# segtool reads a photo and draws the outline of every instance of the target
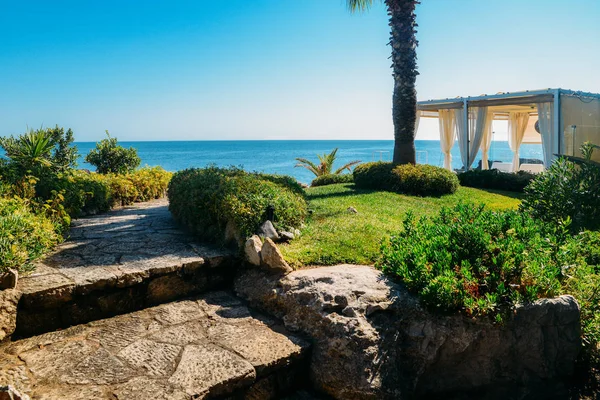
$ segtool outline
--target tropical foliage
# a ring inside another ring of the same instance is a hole
[[[414,143],[417,105],[416,85],[417,70],[416,59],[417,61],[416,49],[418,45],[416,38],[416,19],[415,10],[419,0],[382,0],[387,7],[389,18],[391,55],[394,84],[392,103],[392,116],[394,127],[394,136],[395,142],[393,160],[394,164],[416,163],[416,156]],[[364,11],[372,5],[373,0],[347,0],[347,5],[351,11]]]
[[[522,204],[522,210],[541,220],[558,224],[569,221],[572,231],[578,231],[584,229],[600,230],[600,165],[591,160],[592,154],[596,146],[588,142],[583,145],[581,150],[584,157],[580,159],[563,157],[554,162],[544,173],[535,178],[525,190],[525,197]]]
[[[397,277],[429,307],[447,312],[461,311],[469,315],[500,315],[513,309],[517,304],[532,301],[542,297],[553,297],[564,292],[563,286],[575,276],[582,278],[580,271],[594,271],[588,267],[590,237],[572,237],[565,225],[547,225],[525,214],[514,211],[496,212],[485,210],[483,206],[459,204],[452,209],[445,208],[432,218],[423,217],[418,220],[409,213],[403,223],[403,230],[393,235],[383,246],[382,257],[376,266],[387,273]]]
[[[76,166],[77,149],[73,144],[73,133],[70,129],[65,132],[63,128],[57,127],[53,128],[30,130],[24,134],[14,137],[13,136],[0,138],[0,145],[11,162],[4,161],[3,170],[5,175],[11,174],[14,179],[22,178],[28,174],[40,177],[54,173],[63,172]]]
[[[85,161],[96,167],[98,173],[103,174],[113,173],[120,174],[131,172],[140,165],[141,161],[137,153],[136,149],[131,147],[127,149],[119,145],[116,137],[111,137],[108,131],[106,131],[107,138],[97,143],[96,148],[91,150],[85,158]]]
[[[342,167],[334,170],[334,164],[337,157],[338,148],[335,148],[330,154],[317,155],[319,162],[315,163],[305,158],[295,158],[298,163],[294,167],[303,167],[310,171],[317,177],[325,175],[337,175],[346,170],[351,172],[351,167],[360,163],[360,160],[352,161],[343,165]]]

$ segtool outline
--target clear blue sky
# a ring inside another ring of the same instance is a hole
[[[102,139],[106,129],[122,140],[293,139],[392,139],[391,88],[387,17],[382,4],[363,14],[349,14],[343,0],[306,0],[80,1],[5,1],[0,8],[0,135],[19,133],[30,127],[59,125],[73,128],[78,142]],[[423,0],[418,11],[419,61],[418,98],[426,99],[551,87],[600,92],[600,0]],[[434,138],[436,134],[425,126],[418,138]]]

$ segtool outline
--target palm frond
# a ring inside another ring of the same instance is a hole
[[[335,173],[336,175],[341,173],[342,172],[347,169],[350,173],[351,171],[351,167],[362,162],[361,160],[356,160],[348,163],[336,170]]]
[[[294,166],[297,167],[301,167],[305,168],[315,174],[315,176],[319,176],[320,174],[319,167],[315,164],[309,160],[304,158],[296,158],[297,159],[295,160],[299,162]]]
[[[352,12],[361,11],[365,11],[369,9],[372,6],[373,0],[347,0],[347,5],[348,9]]]

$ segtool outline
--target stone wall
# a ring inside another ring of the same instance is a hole
[[[379,272],[368,266],[337,266],[296,271],[282,278],[257,270],[244,271],[235,281],[236,292],[255,306],[281,318],[289,330],[301,332],[314,340],[311,364],[311,378],[315,388],[338,399],[471,398],[492,399],[521,398],[554,398],[566,393],[562,380],[572,374],[580,346],[579,306],[571,296],[543,300],[517,309],[512,319],[500,327],[486,319],[476,320],[461,316],[447,316],[433,315],[420,306],[419,302],[400,285],[390,281]]]

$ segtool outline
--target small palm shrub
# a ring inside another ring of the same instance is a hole
[[[525,188],[537,175],[524,171],[519,171],[515,173],[508,173],[493,169],[490,170],[470,170],[458,174],[458,178],[462,186],[487,189],[491,189],[518,192],[523,192]]]
[[[455,174],[442,168],[423,164],[416,165],[410,164],[397,165],[387,162],[373,162],[360,165],[355,168],[353,173],[355,185],[359,188],[368,189],[383,190],[412,195],[423,196],[440,196],[453,193],[457,190],[459,183],[458,179]]]
[[[4,151],[8,160],[4,161],[2,167],[5,178],[10,176],[13,181],[21,179],[26,175],[32,175],[39,179],[72,169],[77,165],[77,148],[71,144],[74,140],[72,130],[68,129],[65,133],[64,129],[57,126],[53,128],[41,128],[37,130],[30,130],[26,133],[15,137],[0,137],[0,146]]]
[[[409,213],[403,223],[403,229],[384,243],[377,267],[401,281],[431,309],[447,312],[459,311],[471,316],[500,316],[520,303],[532,301],[542,297],[550,297],[563,293],[563,285],[578,267],[585,268],[587,264],[577,251],[567,251],[583,247],[568,232],[565,226],[549,226],[517,211],[495,212],[485,210],[483,206],[459,204],[453,209],[444,208],[436,217],[416,219]]]
[[[322,186],[334,184],[345,183],[353,183],[354,179],[352,174],[341,174],[337,175],[329,174],[327,175],[322,175],[315,178],[311,183],[312,187]]]
[[[295,158],[298,163],[294,166],[305,168],[313,173],[317,177],[324,175],[338,175],[345,171],[351,172],[351,167],[360,163],[362,161],[358,160],[352,161],[335,170],[334,168],[334,164],[337,157],[338,148],[335,148],[330,154],[317,155],[319,162],[315,163],[305,158]]]
[[[547,222],[558,223],[569,220],[571,228],[574,232],[586,229],[595,230],[600,229],[600,164],[590,161],[595,146],[590,143],[585,143],[582,148],[584,159],[568,158],[564,157],[557,160],[542,174],[535,178],[525,190],[525,197],[522,202],[521,209],[534,217]]]
[[[97,143],[96,148],[91,150],[85,158],[85,161],[96,167],[97,172],[101,174],[106,174],[110,173],[119,174],[125,174],[133,171],[139,166],[141,162],[136,149],[131,147],[127,149],[118,144],[117,138],[113,137],[106,130],[107,138]]]
[[[243,236],[252,235],[265,219],[268,208],[272,207],[274,215],[274,223],[276,227],[288,229],[299,226],[307,216],[307,206],[304,196],[294,191],[289,185],[290,181],[279,178],[273,179],[260,174],[250,173],[237,168],[220,168],[212,166],[201,169],[189,169],[175,173],[168,187],[169,208],[176,220],[186,228],[206,238],[216,240],[222,238],[228,223],[233,223]]]
[[[57,228],[53,222],[42,213],[34,213],[27,201],[14,197],[9,198],[0,198],[0,274],[11,268],[23,272],[33,269],[32,263],[46,253],[54,246],[61,241],[62,237],[57,232]]]

